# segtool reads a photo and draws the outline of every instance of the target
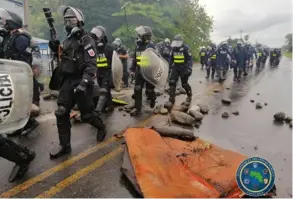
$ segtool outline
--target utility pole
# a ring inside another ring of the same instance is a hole
[[[243,30],[239,31],[241,32],[241,36],[240,38],[242,41],[242,36]]]
[[[29,7],[28,0],[24,0],[23,2],[24,16],[24,25],[27,25],[27,29],[30,33],[31,28],[29,16]]]
[[[128,2],[124,4],[121,8],[121,10],[124,10],[125,21],[127,29],[127,33],[130,40],[129,26],[128,25],[127,17],[126,8],[129,4],[131,2]]]

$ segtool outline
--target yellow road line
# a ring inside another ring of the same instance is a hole
[[[65,168],[70,166],[76,162],[99,150],[100,149],[118,140],[118,138],[114,137],[112,137],[107,140],[103,142],[96,145],[97,146],[92,147],[85,151],[77,155],[58,165],[46,171],[35,177],[30,179],[19,185],[7,191],[2,193],[0,196],[0,198],[8,198],[20,193],[24,191],[35,184],[49,177],[57,172],[58,172]]]
[[[100,167],[110,160],[118,155],[123,152],[123,146],[121,146],[97,160],[93,163],[89,165],[78,171],[64,180],[60,182],[50,189],[42,193],[35,198],[50,198],[54,196],[56,194],[60,192],[65,188],[72,184],[81,178],[85,176],[96,169]]]

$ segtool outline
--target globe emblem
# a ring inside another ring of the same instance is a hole
[[[253,163],[253,167],[256,168],[258,167],[258,163]]]

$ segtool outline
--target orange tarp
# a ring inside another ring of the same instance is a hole
[[[241,197],[244,195],[237,186],[236,179],[236,171],[238,167],[247,157],[229,150],[225,150],[198,138],[192,142],[181,141],[177,139],[162,137],[155,131],[147,128],[130,128],[125,131],[125,136],[128,150],[138,183],[144,197],[149,198],[205,198],[210,197],[214,198],[219,197]]]

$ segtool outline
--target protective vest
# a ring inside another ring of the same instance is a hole
[[[210,59],[212,60],[216,60],[217,56],[216,52],[212,52],[211,55]]]
[[[185,63],[185,59],[184,52],[173,52],[173,59],[175,64],[181,64]]]
[[[261,52],[259,52],[257,53],[258,57],[262,56],[264,54]]]
[[[108,61],[105,54],[103,52],[102,54],[98,54],[97,57],[97,67],[100,68],[104,68],[108,67]]]
[[[201,52],[201,55],[202,57],[206,55],[206,53],[205,52]]]
[[[275,53],[273,53],[272,56],[274,56],[274,57],[278,55]]]
[[[143,52],[136,52],[136,58],[137,66],[141,67],[139,66],[141,66],[142,56],[141,57],[142,53]]]

